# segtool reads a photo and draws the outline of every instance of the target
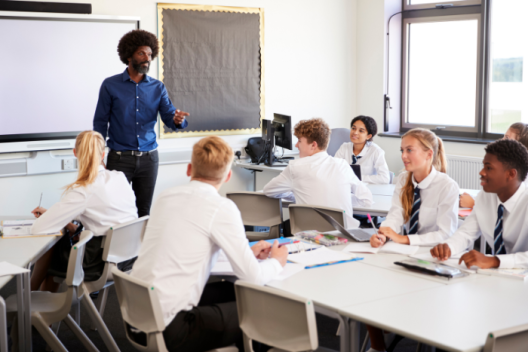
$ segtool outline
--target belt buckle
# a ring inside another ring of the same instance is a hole
[[[137,156],[142,156],[143,154],[143,152],[140,152],[134,151],[134,155]]]

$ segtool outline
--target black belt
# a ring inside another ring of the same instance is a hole
[[[155,148],[154,150],[148,151],[142,151],[144,152],[138,151],[116,151],[112,150],[111,152],[114,152],[119,155],[126,155],[137,156],[141,156],[145,154],[150,154],[158,151]]]

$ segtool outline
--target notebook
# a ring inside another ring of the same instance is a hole
[[[304,265],[305,266],[309,266],[325,264],[340,261],[345,261],[357,258],[353,255],[342,251],[337,251],[331,250],[326,247],[323,247],[318,250],[288,255],[288,261]]]
[[[351,243],[342,250],[348,252],[371,253],[375,254],[378,253],[388,253],[401,254],[411,256],[419,250],[419,246],[415,246],[400,244],[393,242],[387,242],[382,246],[377,248],[373,248],[369,243]]]

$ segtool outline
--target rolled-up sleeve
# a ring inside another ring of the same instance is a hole
[[[171,99],[169,98],[168,93],[164,85],[162,83],[161,90],[161,97],[160,101],[159,110],[160,116],[164,124],[171,129],[175,131],[179,129],[183,129],[187,127],[189,122],[185,119],[182,124],[176,125],[174,121],[174,116],[176,109],[172,103]]]

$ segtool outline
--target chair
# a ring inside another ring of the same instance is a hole
[[[0,295],[0,352],[8,352],[8,347],[7,340],[8,342],[7,333],[6,308],[6,304],[3,298]]]
[[[103,273],[98,280],[89,282],[83,282],[81,286],[81,293],[85,295],[81,302],[86,309],[91,319],[93,324],[92,328],[98,330],[101,337],[109,350],[115,352],[120,351],[117,345],[105,324],[102,318],[104,313],[109,287],[114,284],[112,273],[112,268],[117,268],[117,264],[137,257],[146,228],[149,216],[145,216],[125,223],[114,226],[108,230],[103,243],[103,255],[102,257],[105,262]],[[95,305],[89,294],[100,291]]]
[[[311,300],[276,289],[257,285],[239,280],[235,284],[235,289],[240,326],[244,335],[245,352],[253,352],[252,339],[273,347],[270,351],[331,351],[324,348],[318,348],[318,339],[314,305]]]
[[[483,352],[518,352],[525,351],[528,344],[528,324],[500,330],[489,333],[487,337]]]
[[[327,148],[327,152],[330,156],[334,157],[336,153],[343,143],[350,142],[350,128],[333,128],[331,132],[330,140]]]
[[[270,232],[246,232],[247,238],[251,241],[256,241],[264,239],[271,239],[280,237],[280,226],[283,222],[282,207],[282,202],[280,198],[271,198],[260,192],[236,192],[232,193],[227,193],[226,197],[234,202],[240,211],[244,225],[251,226],[265,226],[270,227]]]
[[[312,205],[303,205],[293,204],[289,206],[291,231],[292,234],[307,230],[316,230],[322,232],[331,231],[335,231],[335,228],[331,225],[313,209],[315,208],[331,216],[346,229],[344,222],[344,211],[339,209]]]
[[[129,341],[137,350],[147,352],[168,352],[164,340],[162,332],[165,328],[160,303],[157,297],[157,293],[151,285],[139,279],[132,277],[126,273],[120,271],[116,268],[112,268],[112,272],[115,284],[118,299],[123,318],[126,335]],[[146,345],[141,345],[128,335],[127,323],[146,334]],[[228,347],[209,351],[226,352],[238,352],[237,347]]]
[[[81,233],[79,241],[71,248],[66,277],[65,282],[67,288],[66,292],[56,293],[37,291],[31,292],[31,323],[37,330],[51,348],[56,352],[66,352],[67,350],[49,326],[54,323],[64,321],[86,348],[90,351],[98,351],[98,350],[75,322],[69,314],[72,304],[73,299],[79,296],[79,287],[82,283],[84,276],[82,266],[84,255],[85,245],[93,236],[92,232],[86,230]],[[13,319],[12,331],[13,337],[13,350],[18,350],[17,341],[18,329],[16,321],[17,301],[16,295],[12,295],[6,300],[8,319]]]

